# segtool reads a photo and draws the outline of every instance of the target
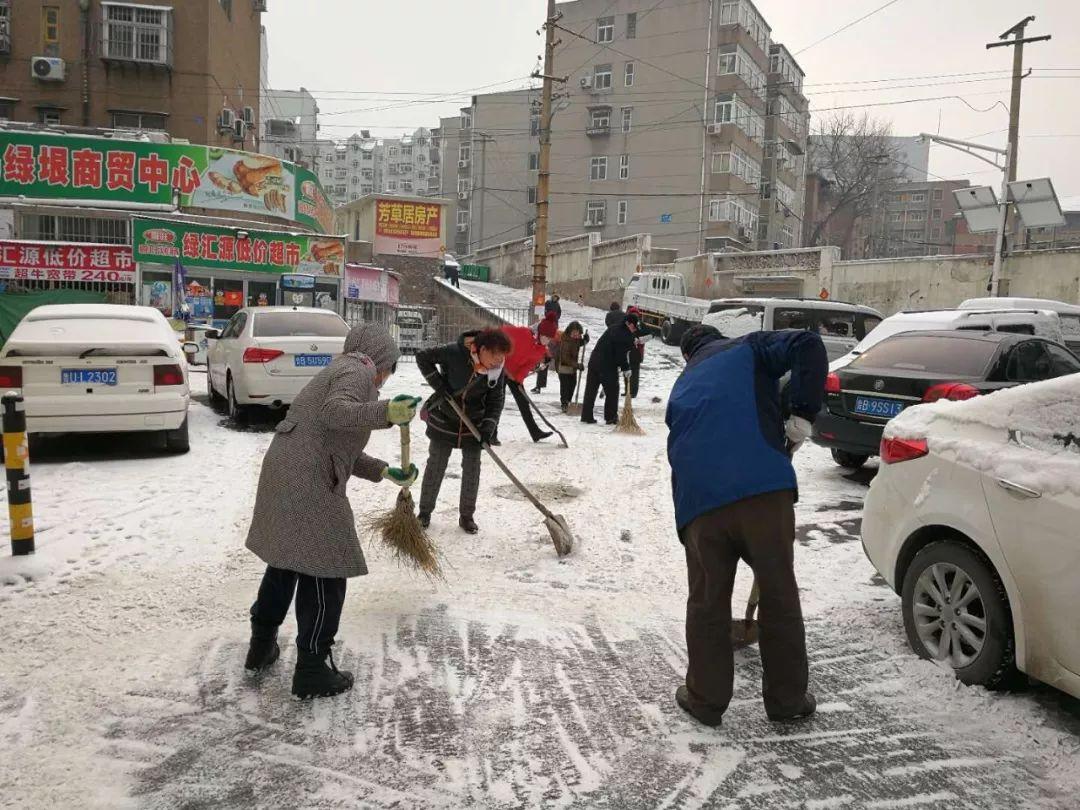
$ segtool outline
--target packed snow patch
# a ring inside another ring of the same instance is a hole
[[[731,338],[738,338],[762,330],[762,315],[753,313],[748,308],[737,308],[708,314],[703,319],[702,323],[717,328],[724,337]]]

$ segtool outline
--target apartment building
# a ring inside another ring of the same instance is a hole
[[[373,193],[427,196],[437,196],[440,192],[440,163],[437,140],[429,128],[421,128],[399,138],[374,138],[367,129],[351,136],[343,142],[319,141],[317,147],[319,178],[336,206],[343,205]]]
[[[0,0],[0,118],[49,126],[76,126],[107,129],[163,131],[194,143],[256,149],[259,111],[261,14],[266,8],[266,0],[186,0],[182,5],[170,0],[141,0],[135,2],[48,0]]]
[[[873,219],[856,223],[856,245],[861,245],[863,254],[855,258],[883,258],[947,254],[954,252],[953,239],[956,233],[956,221],[959,211],[952,192],[970,185],[967,180],[947,180],[897,184],[883,195],[882,203],[876,207]]]
[[[315,97],[303,87],[296,91],[270,89],[263,87],[260,103],[260,151],[314,170],[317,160],[318,116],[319,110]]]
[[[808,103],[802,91],[805,74],[784,45],[774,44],[769,47],[769,68],[767,76],[767,115],[765,121],[765,140],[757,241],[758,250],[794,248],[800,245],[805,198]]]

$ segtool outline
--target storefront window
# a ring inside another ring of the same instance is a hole
[[[162,272],[143,272],[142,277],[142,282],[140,303],[145,306],[155,307],[168,317],[172,316],[174,310],[173,303],[173,283],[171,274]]]
[[[277,286],[274,282],[249,281],[247,285],[247,307],[270,306],[276,305],[276,296]]]
[[[224,279],[215,279],[213,283],[213,316],[215,320],[226,320],[230,318],[244,306],[244,282]]]
[[[338,291],[338,285],[335,283],[316,283],[315,306],[324,309],[333,311],[337,311]]]

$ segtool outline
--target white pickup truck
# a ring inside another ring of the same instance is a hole
[[[711,301],[687,296],[685,279],[677,273],[636,273],[625,288],[623,302],[624,310],[632,306],[638,308],[646,325],[660,334],[662,340],[669,345],[677,345],[686,329],[695,324],[700,323],[709,310]]]

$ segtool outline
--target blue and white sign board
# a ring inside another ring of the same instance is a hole
[[[668,213],[665,213],[660,215],[660,222],[665,224],[672,222],[672,214]]]

